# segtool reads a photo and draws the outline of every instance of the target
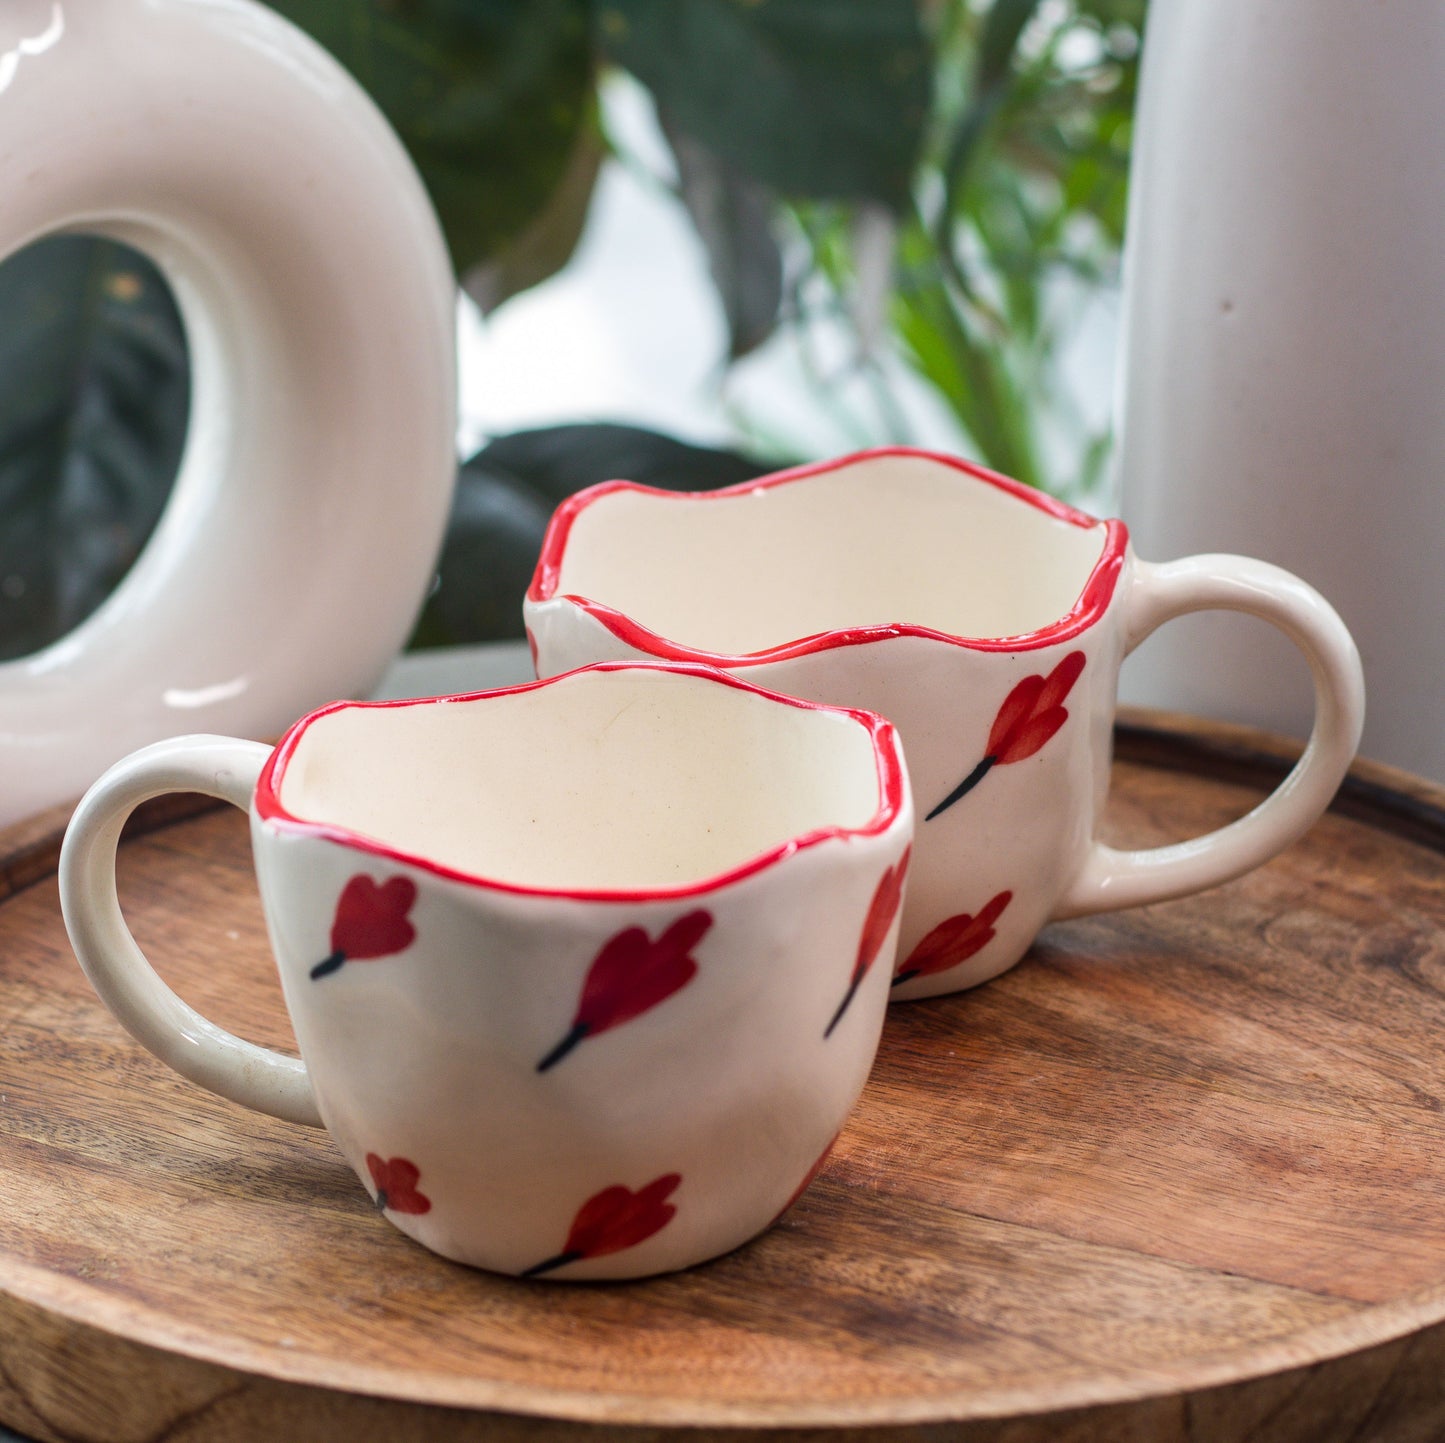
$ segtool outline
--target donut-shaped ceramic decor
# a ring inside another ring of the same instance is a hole
[[[5,0],[0,7],[0,259],[49,233],[84,232],[113,237],[143,251],[163,269],[184,316],[192,362],[191,426],[175,487],[152,539],[113,595],[79,627],[40,652],[0,665],[0,823],[76,796],[119,755],[161,736],[206,730],[272,737],[320,701],[367,693],[405,639],[432,575],[455,478],[454,278],[435,214],[406,152],[372,102],[327,53],[275,13],[249,0]]]

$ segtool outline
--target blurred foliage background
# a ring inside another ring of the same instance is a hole
[[[461,285],[485,314],[562,269],[578,245],[604,164],[640,165],[608,124],[608,78],[625,71],[650,94],[672,163],[656,180],[676,193],[700,239],[727,330],[717,376],[768,342],[790,336],[805,357],[820,323],[847,335],[846,363],[809,367],[809,404],[833,409],[867,395],[866,440],[914,441],[896,390],[899,366],[937,397],[973,458],[1056,494],[1088,500],[1108,465],[1109,432],[1087,414],[1063,358],[1090,295],[1117,285],[1138,53],[1147,0],[270,0],[273,6],[329,48],[370,92],[405,142],[436,204]],[[163,508],[184,443],[190,389],[184,329],[165,282],[143,257],[105,240],[66,236],[41,242],[0,266],[0,658],[27,655],[69,631],[106,598],[139,553]],[[615,475],[690,490],[730,483],[808,456],[738,415],[736,447],[721,452],[602,418],[493,438],[464,462],[440,571],[412,644],[460,643],[521,635],[520,600],[552,507],[575,489]]]

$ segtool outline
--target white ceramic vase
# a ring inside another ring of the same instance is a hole
[[[1288,567],[1332,598],[1362,651],[1370,703],[1362,753],[1445,780],[1445,228],[1445,5],[1413,0],[1152,0],[1145,43],[1126,260],[1120,463],[1123,514],[1142,553],[1166,557],[1199,550],[1244,551]],[[1264,632],[1246,649],[1218,618],[1195,618],[1169,630],[1124,672],[1124,698],[1305,733],[1312,708],[1308,677],[1282,642]]]
[[[82,231],[115,237],[144,251],[166,272],[183,314],[193,364],[191,425],[179,477],[154,536],[115,594],[78,629],[38,654],[0,665],[0,824],[78,795],[109,764],[138,745],[175,732],[224,731],[272,737],[320,701],[369,690],[404,640],[431,578],[455,475],[454,278],[435,216],[405,151],[369,99],[334,60],[271,9],[243,0],[4,0],[0,5],[0,259],[48,233]]]

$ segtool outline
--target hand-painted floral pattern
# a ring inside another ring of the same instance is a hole
[[[994,925],[1012,900],[1013,893],[1007,890],[997,894],[974,916],[963,914],[949,918],[926,935],[899,967],[892,984],[896,987],[915,978],[949,970],[978,953],[996,936]]]
[[[405,876],[394,876],[381,885],[365,874],[358,874],[348,881],[339,899],[330,936],[331,954],[310,970],[313,981],[336,971],[349,961],[367,960],[391,956],[409,947],[415,938],[415,930],[407,917],[418,895],[415,883]]]
[[[583,1040],[631,1020],[671,997],[688,983],[699,970],[691,952],[713,925],[711,913],[698,909],[676,920],[654,942],[643,928],[634,926],[617,933],[600,949],[588,973],[570,1030],[536,1066],[543,1073],[557,1064]]]
[[[900,859],[896,866],[886,870],[875,891],[864,923],[859,948],[848,987],[842,1000],[824,1032],[825,1039],[830,1036],[846,1012],[863,980],[882,947],[898,912],[911,853],[911,848]]]
[[[1065,656],[1047,676],[1035,674],[1023,678],[1008,695],[998,713],[989,734],[983,758],[968,776],[924,818],[932,821],[973,789],[993,767],[1019,762],[1037,753],[1062,727],[1069,714],[1063,705],[1084,667],[1086,658],[1082,651],[1074,651]]]
[[[407,1158],[382,1159],[379,1155],[368,1153],[365,1160],[376,1190],[375,1201],[378,1210],[413,1215],[424,1215],[432,1209],[431,1200],[417,1189],[421,1171]]]
[[[682,1181],[680,1174],[672,1173],[661,1176],[634,1193],[627,1186],[618,1185],[607,1188],[588,1199],[577,1213],[561,1253],[524,1270],[522,1277],[534,1277],[583,1259],[597,1258],[634,1247],[655,1235],[674,1217],[678,1208],[667,1200]]]

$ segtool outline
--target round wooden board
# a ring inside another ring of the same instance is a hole
[[[817,1183],[777,1228],[736,1254],[688,1273],[635,1285],[573,1286],[513,1282],[448,1264],[417,1248],[378,1217],[326,1137],[256,1117],[186,1084],[129,1041],[89,992],[64,939],[53,874],[58,815],[0,836],[0,1420],[37,1438],[237,1440],[653,1439],[667,1425],[691,1425],[693,1443],[738,1429],[986,1443],[1333,1443],[1440,1438],[1445,1419],[1445,790],[1366,766],[1307,839],[1252,876],[1193,900],[1052,927],[1019,968],[974,993],[895,1007],[865,1098]],[[174,808],[145,818],[122,848],[122,894],[138,938],[173,984],[206,1013],[256,1041],[287,1046],[290,1032],[269,960],[239,812]],[[1109,831],[1127,842],[1161,841],[1220,823],[1250,805],[1280,772],[1278,743],[1233,729],[1138,715],[1121,732]]]

